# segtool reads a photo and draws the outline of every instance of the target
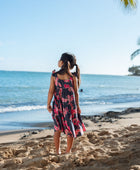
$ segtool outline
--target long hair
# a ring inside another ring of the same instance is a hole
[[[80,69],[78,65],[76,63],[76,59],[75,55],[68,53],[63,53],[61,56],[60,60],[63,61],[63,64],[60,70],[56,72],[57,75],[57,73],[62,75],[66,73],[70,76],[71,76],[68,71],[68,69],[73,69],[75,65],[76,67],[76,71],[72,73],[73,75],[77,77],[78,81],[78,89],[79,87],[81,82],[80,75]]]

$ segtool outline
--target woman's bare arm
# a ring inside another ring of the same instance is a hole
[[[78,82],[77,77],[73,76],[74,83],[74,87],[75,97],[77,108],[79,113],[81,113],[80,107],[79,104],[79,97],[78,86]]]
[[[50,104],[51,104],[51,102],[54,92],[55,86],[54,81],[54,77],[52,76],[51,75],[50,86],[48,93],[47,107],[47,109],[50,113],[52,110],[52,108]]]

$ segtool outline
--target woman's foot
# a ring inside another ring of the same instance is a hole
[[[61,155],[61,151],[57,152],[56,151],[56,155]]]
[[[67,152],[67,151],[61,153],[64,154],[70,154],[71,152],[72,151]]]
[[[71,153],[71,149],[70,151],[66,151],[65,154],[70,154]]]

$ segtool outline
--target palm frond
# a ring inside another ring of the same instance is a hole
[[[127,7],[136,8],[137,5],[136,0],[121,0],[122,3],[123,1],[124,6]]]
[[[136,56],[140,54],[140,49],[138,49],[132,53],[131,56],[131,60],[133,60]]]

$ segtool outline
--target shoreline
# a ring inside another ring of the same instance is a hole
[[[119,112],[115,111],[109,111],[104,113],[100,115],[81,115],[82,120],[84,121],[89,120],[96,124],[100,123],[107,122],[112,123],[117,121],[117,120],[122,118],[121,116],[130,114],[140,112],[140,107],[131,107],[129,108],[128,108],[124,110]],[[0,137],[4,135],[20,133],[31,131],[31,132],[33,131],[37,131],[39,132],[45,130],[52,130],[54,126],[54,125],[53,121],[49,122],[45,122],[29,123],[20,123],[24,125],[24,126],[28,126],[29,128],[22,129],[8,130],[0,130]]]
[[[16,170],[21,169],[25,170],[34,169],[62,169],[83,170],[90,169],[101,170],[103,169],[108,170],[108,169],[112,170],[116,169],[123,170],[130,170],[140,169],[140,108],[129,108],[122,112],[112,112],[114,111],[107,112],[103,115],[87,116],[82,116],[82,119],[86,127],[86,131],[83,136],[74,139],[74,141],[71,154],[67,154],[55,155],[55,150],[53,140],[53,135],[54,131],[52,127],[53,123],[49,122],[50,129],[28,129],[12,131],[0,132],[0,169],[11,168]],[[61,151],[64,152],[66,148],[67,143],[65,134],[61,133]],[[47,124],[41,123],[36,124],[43,127]]]
[[[52,122],[41,122],[37,123],[21,123],[30,127],[28,128],[22,129],[8,130],[4,130],[0,131],[0,144],[3,143],[13,142],[18,140],[19,139],[25,139],[30,137],[36,134],[40,134],[46,131],[47,133],[52,134],[54,129],[54,123]],[[112,127],[114,124],[119,122],[119,120],[124,119],[125,115],[127,117],[129,117],[129,115],[134,115],[134,117],[136,113],[140,113],[140,107],[134,107],[132,108],[128,108],[120,112],[112,111],[110,111],[106,112],[101,115],[81,115],[81,117],[86,127],[87,126],[91,126],[91,122],[94,126],[95,127],[104,127],[105,124],[110,124]],[[89,131],[88,129],[92,129],[87,127],[87,131]],[[9,136],[10,138],[7,137]]]
[[[120,111],[111,111],[103,112],[102,114],[88,115],[81,115],[81,118],[84,119],[89,119],[93,121],[95,123],[99,122],[97,121],[104,122],[113,122],[115,119],[119,119],[121,115],[122,115],[128,114],[136,112],[140,112],[140,107],[129,107],[124,110]],[[53,127],[53,120],[49,121],[51,120],[46,119],[46,121],[38,122],[14,122],[15,123],[19,123],[17,124],[21,125],[20,129],[13,129],[9,130],[5,129],[6,130],[0,130],[0,132],[13,131],[23,130],[27,130],[30,129],[28,130],[41,129],[39,130],[48,129],[52,129]],[[41,114],[45,112],[41,110],[34,111],[33,109],[32,111],[31,111],[33,115],[34,113],[35,112],[39,114],[41,111]],[[22,111],[27,114],[30,111]],[[51,119],[52,119],[51,115],[49,115]],[[8,124],[6,125],[10,125],[10,123]],[[13,125],[13,121],[12,123]]]

